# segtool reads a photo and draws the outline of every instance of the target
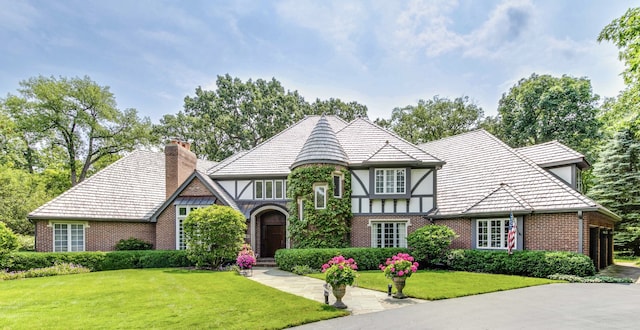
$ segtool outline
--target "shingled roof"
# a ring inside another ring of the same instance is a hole
[[[321,163],[336,164],[346,166],[348,162],[347,156],[338,141],[335,133],[332,129],[326,117],[323,115],[316,124],[300,152],[291,166],[292,169],[301,165],[308,164]]]
[[[165,164],[164,153],[137,150],[112,164],[40,207],[29,214],[29,219],[63,219],[129,221],[149,221],[151,216],[166,199],[165,184]],[[197,165],[198,170],[204,170],[213,166],[214,162],[198,160]]]
[[[556,140],[548,142],[519,148],[515,149],[523,155],[528,158],[541,167],[551,167],[571,164],[575,164],[582,169],[588,169],[590,166],[584,155],[572,149]]]
[[[502,213],[511,211],[515,213],[577,211],[597,210],[617,218],[614,214],[587,197],[574,190],[526,157],[517,152],[489,133],[483,130],[478,130],[419,145],[423,149],[447,162],[438,173],[437,195],[438,201],[436,216],[465,216]]]

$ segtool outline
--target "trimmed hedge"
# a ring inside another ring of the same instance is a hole
[[[588,256],[581,254],[569,252],[545,251],[515,251],[510,255],[503,251],[461,250],[452,250],[449,255],[447,263],[448,267],[454,270],[463,271],[502,274],[516,275],[542,278],[546,278],[550,275],[557,274],[573,275],[583,277],[595,275],[595,268],[592,261]]]
[[[292,271],[295,266],[307,266],[314,269],[321,269],[322,265],[332,258],[338,255],[342,255],[346,258],[353,258],[356,262],[358,266],[358,270],[379,270],[378,266],[386,261],[386,259],[400,252],[409,253],[409,250],[405,248],[333,248],[319,249],[311,248],[309,249],[281,249],[276,251],[275,258],[276,263],[279,268],[286,271]]]
[[[155,268],[188,267],[193,265],[187,258],[186,251],[182,250],[178,251],[174,250],[141,250],[139,251],[88,252],[16,252],[4,256],[0,256],[0,269],[11,271],[22,271],[37,268],[43,268],[50,267],[58,263],[69,263],[83,266],[95,271],[124,269],[141,268]]]

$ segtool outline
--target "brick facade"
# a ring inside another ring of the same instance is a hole
[[[440,219],[435,221],[435,224],[439,225],[443,225],[447,226],[455,232],[459,236],[453,239],[451,247],[454,249],[472,249],[472,236],[473,234],[472,229],[471,220],[467,218],[458,218],[456,219]]]
[[[153,244],[156,241],[155,236],[155,226],[153,223],[135,222],[116,222],[94,221],[54,221],[57,223],[85,223],[85,251],[113,251],[116,243],[122,239],[127,239],[133,237]],[[50,226],[50,221],[44,220],[36,221],[36,251],[41,252],[49,252],[53,251],[53,226]]]
[[[380,221],[387,220],[391,221],[398,220],[409,220],[411,225],[407,227],[407,232],[408,234],[425,225],[429,222],[421,216],[411,215],[412,216],[394,215],[359,215],[353,217],[351,223],[351,246],[356,247],[371,247],[371,228],[369,225],[369,220]]]
[[[579,227],[578,214],[577,213],[536,214],[526,215],[524,219],[524,250],[549,250],[562,251],[579,252]]]

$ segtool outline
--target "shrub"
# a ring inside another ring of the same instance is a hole
[[[556,280],[562,280],[567,281],[573,283],[633,283],[633,280],[630,278],[618,278],[614,277],[597,275],[595,276],[583,277],[572,275],[557,274],[553,274],[548,276],[549,279]]]
[[[31,251],[35,251],[35,237],[31,235],[25,235],[17,234],[18,242],[19,246],[18,251],[28,252]]]
[[[18,243],[18,239],[11,229],[6,226],[5,223],[0,221],[0,255],[8,253],[15,250],[19,247]]]
[[[419,263],[415,262],[413,257],[408,254],[404,253],[399,253],[389,258],[388,257],[384,264],[380,264],[379,267],[387,278],[392,279],[398,277],[403,277],[407,278],[409,277],[418,270]]]
[[[595,274],[595,268],[588,256],[576,253],[568,252],[530,251],[515,251],[511,256],[504,251],[462,250],[453,250],[449,253],[447,264],[452,270],[517,275],[543,278],[556,273],[580,276],[591,276]]]
[[[28,270],[22,271],[14,271],[12,272],[0,271],[0,280],[12,280],[26,278],[41,277],[74,274],[87,273],[91,270],[85,267],[68,263],[60,263],[53,266],[44,268],[36,268]]]
[[[407,253],[409,249],[403,248],[329,248],[325,249],[281,249],[276,251],[275,258],[276,263],[279,268],[286,271],[292,271],[294,266],[307,266],[313,269],[321,269],[322,265],[328,260],[336,256],[341,255],[348,259],[351,258],[358,261],[358,270],[379,270],[378,266],[386,261],[389,256],[402,252]]]
[[[117,251],[122,251],[143,250],[150,250],[153,248],[153,244],[142,240],[137,238],[132,237],[128,239],[122,239],[115,245],[114,249]]]
[[[227,206],[213,205],[208,207],[197,209],[189,213],[183,223],[184,233],[186,238],[187,248],[187,254],[190,260],[199,268],[210,267],[215,269],[222,265],[226,260],[233,260],[243,244],[246,231],[246,224],[244,214]]]
[[[291,272],[298,275],[303,275],[315,273],[318,273],[319,271],[310,267],[307,265],[297,265],[292,268]]]
[[[351,258],[347,259],[340,255],[330,259],[327,263],[322,265],[322,272],[325,273],[325,281],[333,287],[335,288],[341,285],[353,285],[357,277],[357,263]]]
[[[427,225],[418,229],[407,236],[407,243],[413,256],[418,260],[430,265],[441,264],[445,262],[446,256],[453,239],[457,236],[455,232],[447,226],[441,225]]]
[[[194,266],[187,257],[187,252],[183,250],[179,251],[171,250],[150,250],[148,251],[124,251],[102,252],[15,252],[0,258],[0,269],[6,269],[10,271],[22,271],[31,269],[51,267],[57,263],[69,263],[86,267],[93,271],[124,269],[135,268],[158,268],[181,267]]]

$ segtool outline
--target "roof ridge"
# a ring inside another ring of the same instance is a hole
[[[350,125],[358,120],[362,120],[373,127],[377,129],[385,132],[389,134],[403,142],[413,147],[418,151],[423,153],[433,158],[434,159],[444,163],[444,161],[433,155],[427,152],[421,148],[417,145],[408,141],[400,136],[394,132],[390,130],[380,126],[372,122],[367,118],[360,117],[355,119],[346,126],[343,129]],[[414,159],[416,158],[410,155]]]
[[[72,187],[30,212],[27,217],[32,214],[37,212],[53,203],[55,201],[62,198],[89,183],[101,177],[107,173],[111,168],[124,161],[136,154],[141,153],[147,153],[154,154],[159,156],[164,154],[160,152],[156,152],[147,150],[139,150],[137,149],[124,156],[120,159],[108,165],[104,168],[100,170],[93,175],[86,179],[78,183]]]
[[[540,167],[527,157],[521,154],[515,149],[507,145],[507,144],[485,130],[480,130],[482,132],[495,141],[501,146],[522,160],[528,165],[532,168],[540,173],[544,176],[549,179],[562,189],[578,199],[582,202],[589,206],[599,205],[589,198],[574,190],[570,187],[562,182],[546,170]]]
[[[368,157],[365,161],[365,162],[369,160],[379,153],[381,150],[387,147],[390,147],[399,152],[417,161],[418,161],[418,159],[407,153],[401,150],[392,144],[387,141],[386,142],[386,143],[376,151],[372,153],[372,155]]]
[[[299,125],[303,122],[313,117],[321,117],[318,115],[309,115],[298,121],[292,125],[281,131],[264,141],[250,149],[246,150],[243,154],[234,159],[228,163],[223,165],[219,168],[212,172],[207,174],[210,175],[227,167],[231,164],[235,162],[244,157],[252,151],[260,147],[288,131]],[[235,154],[228,157],[229,158],[234,156]],[[223,160],[220,164],[221,164],[225,161]],[[243,152],[242,150],[237,153]]]

